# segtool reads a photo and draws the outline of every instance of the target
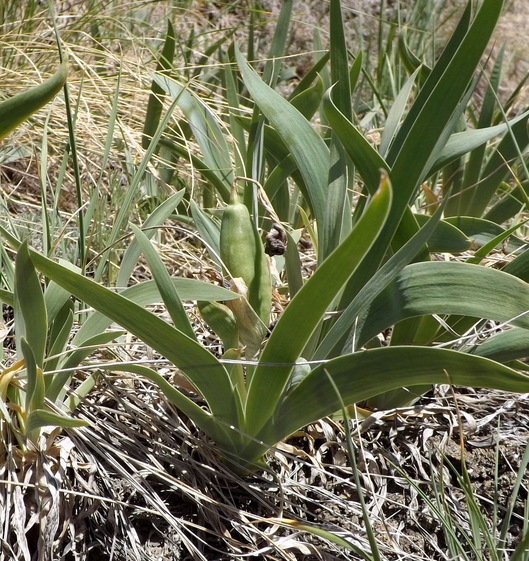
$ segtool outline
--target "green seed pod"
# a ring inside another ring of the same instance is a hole
[[[233,348],[238,350],[239,344],[239,332],[236,318],[231,310],[223,304],[216,302],[206,302],[198,301],[197,305],[204,320],[208,325],[217,335],[222,341],[225,351]]]
[[[270,318],[271,300],[272,293],[271,286],[270,266],[263,245],[246,206],[240,202],[234,185],[231,192],[230,204],[225,208],[222,219],[220,233],[220,256],[232,278],[242,278],[248,290],[248,301],[264,324],[268,326]]]

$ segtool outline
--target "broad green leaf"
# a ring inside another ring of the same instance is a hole
[[[471,4],[467,3],[465,10],[455,30],[429,75],[407,115],[397,134],[395,141],[392,145],[387,157],[389,164],[393,165],[402,147],[407,141],[407,137],[410,131],[417,121],[424,108],[438,84],[444,77],[446,71],[450,64],[454,62],[455,55],[459,52],[463,39],[468,36],[468,32],[471,16]],[[465,77],[460,78],[466,82],[463,85],[465,90],[470,78]],[[446,108],[451,112],[450,106]],[[478,62],[476,62],[473,71],[476,67]],[[449,120],[445,118],[445,123]]]
[[[320,72],[324,67],[327,63],[330,57],[330,53],[328,52],[321,56],[317,61],[307,72],[292,91],[288,99],[292,99],[310,87],[314,80],[319,79]]]
[[[437,159],[466,105],[466,99],[470,94],[469,86],[499,17],[503,2],[499,0],[484,0],[472,24],[462,39],[458,36],[466,26],[467,11],[442,55],[419,94],[399,132],[388,154],[387,161],[391,167],[390,175],[394,190],[394,200],[390,215],[383,235],[372,251],[381,254],[380,245],[386,249],[393,238],[416,190],[430,168]],[[400,247],[418,230],[411,220],[407,220],[400,229],[396,246]]]
[[[410,94],[415,83],[415,81],[422,67],[414,71],[403,86],[396,98],[389,112],[386,120],[384,126],[379,147],[379,152],[382,157],[386,155],[393,139],[397,131],[409,101]]]
[[[415,71],[420,70],[420,83],[423,83],[430,74],[432,69],[422,62],[410,49],[407,42],[407,27],[402,27],[399,34],[398,45],[399,56],[408,74],[412,75]]]
[[[178,278],[171,278],[182,300],[213,301],[223,301],[236,299],[240,296],[229,290],[201,281],[176,277]],[[161,296],[156,285],[155,281],[146,281],[123,290],[120,294],[130,300],[141,306],[151,305],[162,301]],[[83,324],[73,340],[73,344],[78,345],[83,345],[85,341],[101,333],[112,324],[112,320],[107,317],[103,312],[98,312],[91,315]]]
[[[428,248],[431,253],[461,253],[470,249],[472,243],[464,233],[452,224],[444,220],[440,220],[435,229],[428,240]],[[430,219],[427,215],[421,214],[415,214],[415,218],[420,227],[424,226]]]
[[[323,224],[319,225],[319,229],[322,233],[319,237],[320,241],[318,247],[318,260],[324,260],[337,247],[348,232],[343,231],[344,214],[348,214],[349,226],[351,222],[351,207],[347,204],[349,199],[347,194],[348,182],[348,174],[346,154],[334,132],[331,138],[329,176],[327,190],[327,204],[325,208]]]
[[[522,222],[516,224],[502,232],[480,248],[474,253],[473,257],[468,258],[466,262],[468,263],[479,264],[483,258],[487,256],[497,246],[504,243],[512,234],[523,226],[528,220],[528,218]],[[510,270],[506,270],[504,266],[503,271],[513,274]],[[515,274],[518,278],[522,278],[520,276]]]
[[[455,262],[428,262],[413,264],[405,267],[399,275],[370,306],[365,316],[359,323],[356,335],[358,344],[362,345],[383,330],[407,318],[432,314],[454,314],[505,322],[529,329],[529,285],[513,276],[498,270],[470,264]]]
[[[62,60],[59,70],[47,80],[41,84],[14,96],[1,103],[0,104],[0,140],[4,138],[11,131],[54,98],[66,82],[68,67],[68,61],[66,57]]]
[[[504,178],[510,173],[511,165],[511,161],[519,156],[520,151],[523,151],[529,144],[529,135],[526,118],[514,123],[505,135],[494,153],[489,159],[481,174],[481,179],[479,183],[467,191],[468,201],[468,210],[467,214],[471,216],[481,216],[490,202]]]
[[[178,367],[199,390],[209,404],[212,413],[220,420],[236,426],[240,425],[240,406],[233,400],[231,386],[228,374],[220,362],[202,346],[156,316],[121,295],[116,294],[92,281],[55,263],[33,251],[31,258],[35,264],[46,276],[59,284],[66,290],[90,306],[106,315],[110,319],[129,331],[171,361]]]
[[[493,388],[519,393],[529,393],[529,377],[491,360],[446,349],[404,346],[400,347],[388,347],[364,351],[337,358],[315,368],[284,400],[276,409],[273,419],[257,438],[264,437],[266,443],[277,442],[301,427],[329,415],[340,408],[338,397],[327,376],[330,375],[338,388],[342,401],[347,404],[358,403],[380,393],[403,387],[413,388],[413,386],[449,383],[462,386]]]
[[[384,264],[366,284],[342,313],[330,329],[313,356],[314,360],[321,360],[327,358],[343,337],[352,327],[355,321],[371,304],[374,299],[395,279],[405,266],[411,262],[431,236],[439,222],[446,204],[446,199],[423,227],[394,255]],[[356,350],[356,342],[352,342],[351,347]],[[341,353],[342,349],[337,347],[336,353]]]
[[[504,195],[499,198],[499,200],[492,205],[482,217],[497,224],[502,224],[506,222],[517,215],[528,202],[529,198],[527,192],[528,181],[524,181],[520,184],[517,184],[513,187],[504,182],[500,183],[498,191],[502,190],[506,191]]]
[[[450,137],[437,159],[432,168],[428,171],[427,176],[431,175],[453,161],[465,154],[484,146],[488,141],[501,134],[505,133],[509,126],[513,126],[518,123],[522,122],[526,122],[529,117],[529,112],[528,110],[510,121],[508,125],[504,123],[490,127],[471,130],[455,133]],[[463,215],[465,211],[461,208],[459,214]]]
[[[209,169],[219,178],[229,191],[233,180],[233,174],[230,154],[225,135],[220,127],[214,112],[187,87],[166,76],[155,74],[154,78],[161,88],[168,92],[178,104],[185,116],[188,123],[192,130],[196,140],[200,147],[204,161]]]
[[[340,111],[333,100],[332,93],[332,89],[325,93],[323,105],[326,116],[334,132],[340,140],[344,148],[351,159],[369,191],[372,195],[377,190],[380,180],[380,169],[389,172],[389,167],[385,161],[375,149],[370,144],[364,136]]]
[[[164,304],[172,320],[175,327],[190,338],[196,340],[195,334],[174,284],[163,262],[147,237],[139,228],[132,224],[130,224],[140,247],[145,256],[152,275]]]
[[[55,369],[63,356],[62,353],[71,337],[74,318],[74,304],[70,298],[66,303],[61,311],[56,317],[49,332],[48,348],[47,355],[44,366],[44,370],[46,371]]]
[[[239,331],[236,318],[230,308],[223,304],[215,302],[198,302],[197,303],[201,316],[208,325],[216,334],[221,340],[225,350],[232,349],[238,349],[239,345]]]
[[[514,327],[513,328],[503,331],[488,338],[479,344],[470,348],[468,353],[488,358],[499,362],[504,363],[529,357],[529,329]]]
[[[447,210],[447,215],[462,215],[467,214],[467,205],[472,195],[472,190],[479,180],[481,172],[484,166],[486,146],[482,144],[480,147],[473,150],[466,165],[460,193],[451,193],[452,197]],[[497,94],[500,82],[503,57],[505,46],[504,44],[500,49],[488,82],[487,88],[481,109],[477,126],[477,130],[489,128],[493,121],[494,115],[494,111],[498,97]]]
[[[66,303],[70,297],[70,294],[54,282],[49,282],[45,289],[44,294],[45,308],[46,306],[48,324],[52,323],[57,315]]]
[[[327,203],[325,207],[323,223],[318,224],[320,235],[318,259],[321,263],[333,251],[350,231],[351,213],[347,191],[349,186],[348,173],[354,173],[351,164],[348,169],[346,153],[342,147],[336,134],[334,131],[331,137],[329,173],[326,195]],[[331,79],[333,83],[334,100],[341,113],[350,121],[352,120],[351,89],[348,65],[348,53],[346,45],[341,8],[339,0],[331,0],[330,7],[330,42],[331,64]],[[344,228],[344,220],[348,220],[348,225]]]
[[[158,206],[148,217],[143,224],[144,234],[150,239],[157,231],[156,227],[161,226],[179,204],[182,200],[185,193],[185,189],[181,189]],[[136,265],[141,252],[138,242],[133,239],[124,254],[120,264],[117,282],[117,287],[126,287],[130,278],[131,273]]]
[[[333,84],[334,100],[338,109],[351,122],[353,117],[351,103],[351,87],[349,79],[348,58],[348,54],[344,30],[340,0],[330,0],[330,50],[331,72],[331,79]]]
[[[449,217],[444,220],[449,223],[455,226],[459,229],[477,246],[484,246],[497,238],[502,236],[505,232],[503,228],[493,222],[480,218],[461,216],[456,217]],[[524,241],[516,236],[510,235],[509,240],[503,249],[510,253],[525,247]]]
[[[503,267],[503,271],[510,274],[515,276],[525,281],[525,282],[529,282],[529,250],[525,249],[525,250],[510,261]]]
[[[290,103],[308,120],[312,119],[312,118],[320,106],[324,93],[323,86],[323,82],[319,76],[318,79],[314,85],[308,88],[294,97],[289,98]]]
[[[290,301],[303,286],[303,281],[300,256],[297,248],[297,244],[290,233],[287,232],[287,246],[285,254],[285,268],[287,275],[287,280],[289,289]]]
[[[28,251],[27,242],[24,240],[17,253],[15,267],[15,314],[22,319],[24,323],[17,323],[16,336],[18,350],[22,337],[26,339],[32,350],[37,366],[43,367],[46,346],[47,332],[47,315],[41,285]]]
[[[286,100],[264,83],[247,64],[240,52],[236,49],[237,61],[246,86],[255,102],[266,117],[270,122],[292,154],[303,178],[306,189],[304,195],[312,210],[317,221],[322,225],[326,201],[325,196],[329,165],[329,150],[321,138],[309,122]]]
[[[371,201],[360,220],[346,239],[320,266],[292,300],[277,323],[264,349],[248,390],[246,431],[254,435],[260,427],[266,424],[271,416],[295,364],[326,311],[349,277],[364,257],[383,227],[391,201],[391,188],[386,176],[382,179],[380,188]]]

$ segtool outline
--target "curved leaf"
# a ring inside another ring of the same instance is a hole
[[[317,221],[322,225],[325,206],[325,191],[327,182],[329,163],[329,150],[322,139],[306,118],[286,100],[266,85],[248,65],[241,53],[236,47],[235,51],[238,64],[246,86],[259,108],[270,122],[293,155],[308,191],[304,194]]]
[[[511,392],[524,393],[529,392],[529,377],[491,360],[446,349],[406,346],[402,347],[387,347],[359,352],[334,359],[314,369],[285,399],[277,409],[273,420],[258,438],[264,438],[265,442],[279,441],[299,428],[337,411],[340,407],[339,399],[326,374],[331,376],[337,387],[344,403],[349,404],[360,402],[381,393],[402,387],[448,383],[464,386],[494,388]]]
[[[399,275],[373,302],[360,321],[356,335],[358,344],[362,345],[385,329],[407,318],[432,314],[454,314],[505,322],[529,329],[529,285],[517,278],[501,271],[476,265],[456,262],[426,262],[413,264],[405,267]]]
[[[203,159],[206,164],[225,186],[229,196],[229,192],[233,178],[233,173],[229,150],[225,136],[222,131],[212,110],[186,87],[165,75],[155,74],[154,79],[161,88],[169,93],[178,104],[185,116],[201,149]],[[224,198],[225,190],[220,193]]]
[[[320,266],[292,300],[275,326],[262,354],[257,368],[252,378],[248,392],[246,429],[251,434],[255,434],[260,427],[268,422],[297,360],[328,308],[347,280],[364,257],[383,228],[391,202],[391,189],[386,176],[381,182],[380,188],[371,201],[361,218],[346,239]]]
[[[86,421],[69,417],[54,413],[47,410],[39,409],[31,412],[28,416],[26,426],[27,434],[39,428],[46,426],[65,428],[73,428],[85,426],[88,424]]]
[[[171,279],[179,295],[182,300],[211,301],[223,301],[236,299],[240,297],[233,292],[218,286],[196,280],[177,277]],[[120,294],[130,300],[141,306],[145,306],[162,302],[162,298],[156,285],[155,281],[146,281],[123,290]],[[82,345],[86,344],[88,339],[101,333],[112,324],[112,320],[107,317],[103,312],[96,312],[89,317],[83,324],[73,339],[73,344],[78,345]]]
[[[16,331],[17,349],[21,348],[20,344],[22,337],[26,339],[32,351],[37,366],[42,368],[45,354],[47,335],[47,316],[44,298],[41,285],[28,251],[27,242],[24,241],[17,252],[15,268],[15,319],[17,327]]]
[[[10,98],[0,104],[0,140],[2,139],[20,124],[53,99],[63,86],[66,81],[68,68],[68,59],[65,57],[56,73],[43,83]]]
[[[129,331],[175,364],[199,390],[208,403],[213,414],[230,425],[240,426],[240,408],[233,396],[229,375],[221,363],[209,352],[198,343],[156,316],[128,299],[105,288],[79,274],[65,268],[33,251],[31,258],[40,271],[75,296],[102,313]]]
[[[529,357],[529,330],[515,327],[499,333],[487,339],[469,350],[469,353],[491,359],[499,362],[504,363]]]

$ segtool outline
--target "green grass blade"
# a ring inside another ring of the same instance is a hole
[[[505,548],[507,535],[510,525],[516,502],[519,497],[519,492],[522,485],[524,476],[527,474],[527,468],[529,464],[529,443],[524,452],[518,471],[517,478],[507,505],[507,509],[502,526],[498,545],[498,549],[501,550]],[[526,533],[516,548],[509,561],[526,561],[529,550],[529,533]]]
[[[157,226],[161,226],[166,219],[167,219],[182,200],[185,192],[184,188],[167,199],[154,210],[145,221],[142,227],[146,236],[150,239],[157,231]],[[132,272],[137,263],[141,250],[137,241],[133,240],[124,254],[120,264],[117,282],[117,287],[126,287],[130,278]]]
[[[279,398],[284,389],[293,367],[327,309],[356,267],[362,260],[383,227],[391,200],[391,190],[387,177],[385,177],[377,194],[373,197],[362,218],[344,241],[321,265],[289,304],[271,334],[252,379],[248,392],[247,409],[247,431],[253,435],[271,416]],[[269,363],[279,363],[285,366],[268,366]]]
[[[159,124],[163,108],[163,99],[165,91],[153,80],[151,86],[151,92],[149,96],[142,138],[142,148],[147,149],[155,132]],[[165,40],[161,55],[159,58],[156,71],[159,74],[166,72],[171,68],[175,51],[175,32],[173,24],[168,20],[168,26]]]
[[[284,0],[281,6],[281,10],[275,26],[274,34],[268,54],[263,73],[263,81],[272,88],[276,86],[278,77],[281,69],[281,64],[280,60],[285,54],[292,9],[293,4],[293,0]]]
[[[88,425],[88,423],[82,420],[64,416],[45,410],[41,409],[32,411],[28,416],[26,426],[26,430],[28,434],[42,427],[47,426],[65,428],[76,428]]]
[[[122,229],[127,221],[130,214],[130,209],[136,196],[150,160],[153,155],[157,145],[171,118],[173,110],[176,108],[177,101],[174,101],[161,121],[155,134],[128,188],[123,202],[116,217],[107,243],[108,247],[103,253],[95,272],[94,279],[98,282],[102,277],[105,269],[107,265],[107,261],[111,248],[116,241],[122,234]],[[5,236],[4,232],[1,233]]]

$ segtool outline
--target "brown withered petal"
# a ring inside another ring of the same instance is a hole
[[[272,228],[266,236],[266,240],[265,253],[269,255],[269,256],[282,255],[285,253],[286,249],[287,238],[286,233],[283,227],[279,223],[274,223]]]

